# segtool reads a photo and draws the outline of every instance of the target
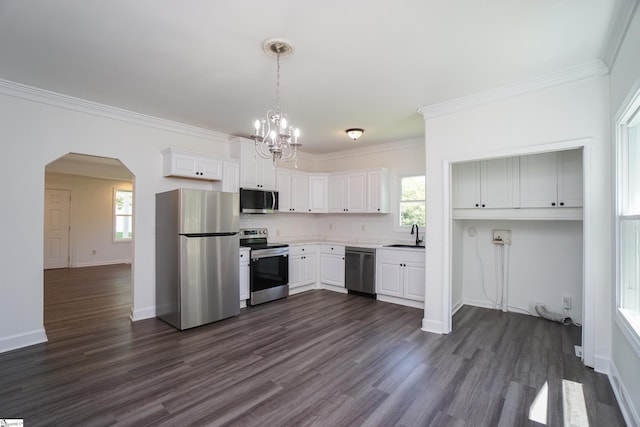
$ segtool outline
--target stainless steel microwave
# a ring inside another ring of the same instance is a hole
[[[240,188],[240,212],[245,213],[260,214],[273,213],[278,211],[278,191],[267,191],[263,190]]]

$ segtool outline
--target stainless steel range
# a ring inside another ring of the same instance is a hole
[[[251,248],[250,261],[250,294],[249,305],[255,305],[282,298],[287,297],[289,293],[288,282],[289,278],[288,269],[288,259],[289,249],[287,244],[268,244],[268,228],[253,228],[251,229],[240,229],[240,245]]]

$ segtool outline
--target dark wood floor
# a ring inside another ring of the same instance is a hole
[[[420,332],[421,310],[325,291],[312,291],[243,311],[238,317],[181,332],[154,318],[130,324],[128,316],[130,298],[128,265],[46,272],[45,319],[49,342],[0,355],[0,418],[25,418],[25,425],[122,425],[185,426],[189,425],[332,426],[362,425],[381,426],[491,426],[540,425],[528,420],[529,407],[545,382],[549,385],[548,426],[563,426],[561,380],[565,379],[582,383],[590,426],[624,426],[607,378],[583,366],[573,353],[573,345],[579,338],[579,330],[533,317],[465,306],[454,316],[454,332],[446,336]]]

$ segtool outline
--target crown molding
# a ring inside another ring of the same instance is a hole
[[[432,105],[419,108],[417,111],[427,119],[433,118],[467,109],[474,107],[499,101],[520,95],[550,88],[594,77],[599,77],[607,74],[609,70],[605,63],[600,60],[590,62],[572,67],[562,71],[549,74],[509,85]]]
[[[102,117],[182,134],[226,143],[229,135],[219,132],[139,113],[66,95],[26,85],[6,80],[0,79],[0,94],[6,95],[26,100]]]
[[[610,69],[614,63],[627,31],[635,10],[638,4],[639,0],[617,0],[615,4],[612,16],[610,21],[601,56],[601,59]]]

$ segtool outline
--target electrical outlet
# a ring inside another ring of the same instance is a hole
[[[472,226],[468,228],[468,235],[471,237],[475,237],[477,235],[477,231],[475,227]]]
[[[509,230],[493,230],[493,239],[492,243],[497,244],[511,244],[511,231]]]
[[[332,230],[333,228],[333,226],[330,222],[329,226],[329,230]]]
[[[361,227],[361,231],[365,231],[365,226],[364,223]]]
[[[571,297],[569,296],[563,296],[562,301],[562,305],[563,309],[570,310],[571,308]]]

